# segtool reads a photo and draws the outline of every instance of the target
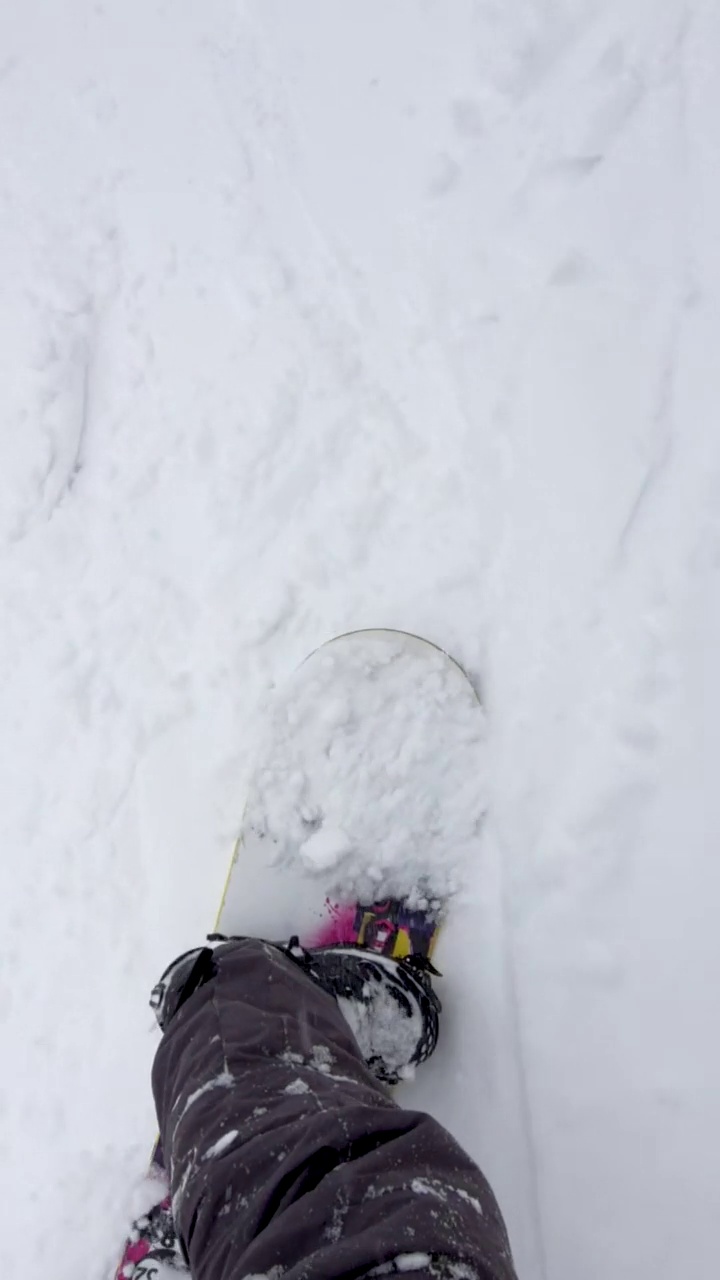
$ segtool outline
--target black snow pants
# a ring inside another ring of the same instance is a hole
[[[255,939],[226,943],[215,951],[217,974],[189,998],[167,1026],[153,1066],[153,1086],[162,1142],[169,1169],[175,1222],[195,1280],[242,1280],[246,1277],[292,1280],[328,1280],[403,1272],[406,1278],[437,1276],[455,1280],[511,1280],[515,1276],[506,1231],[492,1191],[478,1168],[444,1129],[428,1115],[401,1109],[368,1071],[337,1002],[277,949]]]

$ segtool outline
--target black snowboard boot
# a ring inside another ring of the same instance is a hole
[[[303,948],[294,937],[283,950],[337,1001],[354,1034],[366,1063],[375,1076],[386,1083],[395,1084],[413,1074],[414,1067],[429,1058],[437,1044],[441,1004],[431,985],[431,974],[440,975],[425,956],[410,956],[399,960],[372,952],[353,944],[336,944],[310,949]]]
[[[395,1084],[413,1074],[414,1067],[428,1059],[436,1047],[441,1004],[431,985],[431,974],[438,973],[424,956],[411,956],[398,961],[351,944],[338,944],[315,948],[303,948],[295,936],[286,944],[272,943],[328,993],[335,997],[354,1034],[365,1062],[376,1077],[388,1084]],[[152,991],[150,1002],[162,1030],[189,997],[216,973],[215,948],[241,939],[212,933],[208,939],[209,945],[182,954],[165,971]]]

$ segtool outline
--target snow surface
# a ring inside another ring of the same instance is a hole
[[[0,9],[0,556],[2,692],[0,992],[0,1243],[3,1271],[39,1279],[104,1274],[117,1256],[154,1126],[147,1078],[155,1041],[146,996],[169,958],[197,941],[212,919],[271,689],[329,634],[363,626],[406,627],[450,649],[481,685],[488,721],[489,780],[483,858],[445,941],[445,1042],[407,1093],[460,1134],[497,1189],[523,1280],[664,1280],[716,1271],[720,1197],[719,929],[720,573],[720,11],[713,0],[491,0],[209,1],[197,6],[150,0],[8,0]]]

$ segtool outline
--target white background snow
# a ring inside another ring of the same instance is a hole
[[[716,1272],[720,1213],[720,929],[720,676],[720,11],[714,0],[236,0],[6,0],[0,9],[0,580],[1,599],[0,1240],[3,1273],[40,1280],[104,1275],[114,1260],[153,1129],[149,987],[172,954],[200,938],[213,916],[269,691],[312,648],[338,630],[383,624],[418,631],[450,649],[483,684],[492,766],[486,840],[500,869],[502,1006],[516,1028],[514,1062],[495,1066],[521,1080],[523,1109],[510,1126],[487,1103],[482,1061],[465,1063],[457,1124],[499,1193],[523,1280],[664,1280]],[[480,998],[462,1012],[479,1048],[495,1014]]]

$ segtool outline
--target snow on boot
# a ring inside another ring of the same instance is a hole
[[[360,946],[351,944],[331,945],[310,949],[302,947],[295,937],[282,949],[321,986],[335,997],[355,1036],[366,1063],[376,1077],[388,1084],[394,1084],[413,1075],[415,1066],[430,1057],[437,1044],[441,1003],[431,985],[431,973],[440,976],[427,957],[416,955],[399,960],[371,952]]]

